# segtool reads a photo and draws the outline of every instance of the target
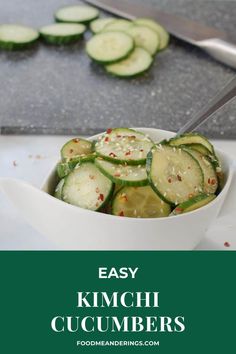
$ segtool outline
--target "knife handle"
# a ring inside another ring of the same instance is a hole
[[[220,39],[216,38],[212,38],[214,39],[209,39],[197,42],[197,45],[208,53],[217,60],[235,69],[236,69],[236,45],[225,40]]]

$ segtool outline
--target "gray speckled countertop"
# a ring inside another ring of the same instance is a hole
[[[103,130],[110,126],[139,126],[156,127],[175,131],[185,122],[234,75],[234,71],[216,62],[200,50],[173,39],[168,49],[158,55],[151,70],[142,77],[130,80],[124,80],[112,77],[104,73],[103,68],[91,62],[84,52],[84,41],[65,47],[48,46],[41,43],[30,50],[19,52],[0,52],[0,124],[3,133],[74,134],[88,134]],[[235,35],[236,1],[170,0],[147,0],[154,6],[207,23]],[[59,6],[76,3],[76,0],[10,0],[12,1],[0,0],[0,23],[9,22],[16,22],[37,27],[53,22],[53,13]],[[202,132],[213,138],[236,138],[236,100],[226,107],[201,128]]]

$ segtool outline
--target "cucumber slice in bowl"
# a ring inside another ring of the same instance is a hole
[[[203,193],[203,172],[197,160],[193,158],[191,154],[183,149],[159,144],[149,152],[147,159],[147,171],[150,184],[156,193],[166,202],[175,205],[181,203],[196,195]]]
[[[110,161],[113,163],[125,164],[124,163],[136,165],[145,164],[147,155],[150,150],[154,144],[149,137],[142,133],[136,131],[132,129],[124,128],[116,128],[114,129],[108,129],[106,133],[102,136],[100,138],[95,145],[95,150],[98,155],[106,160]]]
[[[62,197],[63,201],[76,206],[86,209],[97,211],[103,208],[109,200],[113,192],[114,187],[112,182],[105,176],[104,176],[94,164],[90,162],[85,162],[76,167],[66,178],[62,190]]]
[[[113,19],[113,21],[105,26],[103,30],[104,32],[109,31],[125,31],[129,28],[133,26],[133,22],[132,22],[128,20],[122,19]]]
[[[93,162],[96,156],[96,154],[94,153],[90,153],[92,154],[77,156],[75,157],[70,159],[68,162],[62,162],[58,163],[57,168],[57,172],[58,176],[60,179],[63,178],[69,174],[77,165],[82,163],[85,162]]]
[[[200,152],[202,154],[206,155],[210,155],[211,153],[211,151],[203,145],[199,143],[194,143],[196,144],[190,144],[185,146],[193,150]]]
[[[93,143],[90,141],[84,139],[78,138],[74,138],[69,141],[65,144],[64,145],[61,150],[61,155],[62,161],[69,161],[77,157],[84,157],[93,153]]]
[[[166,203],[154,192],[150,186],[143,187],[125,187],[118,191],[115,196],[113,200],[112,207],[112,214],[118,216],[130,217],[137,218],[152,218],[165,217],[169,215],[171,211],[170,205]]]
[[[169,140],[169,144],[172,146],[177,146],[193,144],[200,144],[204,146],[209,152],[209,154],[215,155],[214,149],[212,144],[210,143],[208,139],[201,135],[197,133],[187,133],[171,139]]]
[[[56,23],[58,24],[54,24],[42,27],[40,30],[40,34],[43,39],[48,43],[53,44],[64,44],[71,43],[81,38],[82,34],[85,32],[86,28],[83,24],[78,24],[60,23]]]
[[[216,171],[210,159],[206,156],[197,151],[191,150],[192,149],[187,149],[187,150],[198,162],[203,172],[204,178],[204,192],[207,194],[215,194],[216,191],[218,187],[218,181]]]
[[[148,27],[146,26],[136,25],[127,29],[126,32],[127,33],[133,38],[136,46],[144,49],[149,52],[152,56],[155,55],[158,50],[160,45],[160,41],[158,35],[155,31]]]
[[[69,6],[60,8],[55,14],[55,18],[57,22],[80,23],[88,23],[93,20],[99,16],[99,11],[95,8],[88,6],[80,5],[76,5],[74,6]]]
[[[127,58],[116,63],[108,65],[105,66],[107,72],[113,75],[120,77],[131,77],[139,75],[147,71],[151,66],[153,62],[153,58],[152,57],[145,49],[137,47],[134,50]]]
[[[25,48],[36,42],[39,36],[39,32],[29,27],[13,24],[2,24],[4,25],[0,25],[0,47],[1,49],[12,50],[18,49]]]
[[[134,42],[132,38],[125,33],[116,31],[101,33],[94,36],[87,42],[86,49],[88,55],[94,60],[104,64],[109,63],[115,62],[122,59],[126,57],[133,51],[134,47]]]
[[[139,18],[135,20],[134,23],[135,24],[141,25],[149,27],[157,33],[159,37],[160,41],[160,43],[159,50],[163,50],[168,46],[170,37],[168,32],[158,23],[151,19],[145,18]]]
[[[102,31],[105,27],[107,25],[114,21],[114,18],[109,18],[109,17],[107,18],[100,18],[95,20],[90,23],[90,30],[95,34],[96,34]]]
[[[101,158],[97,158],[95,161],[96,166],[98,167],[101,172],[113,182],[117,184],[129,186],[144,186],[148,184],[146,169],[145,164],[144,166],[140,165],[136,166],[128,165],[122,165],[114,164]]]
[[[212,201],[217,197],[214,195],[201,194],[201,195],[196,196],[180,204],[174,209],[170,215],[177,215],[193,211],[202,207],[206,205]]]
[[[64,182],[64,179],[61,179],[61,180],[56,187],[54,195],[55,198],[62,200],[62,191],[64,184],[65,180]]]

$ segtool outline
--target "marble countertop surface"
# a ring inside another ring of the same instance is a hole
[[[69,137],[63,136],[57,136],[53,137],[47,136],[37,136],[33,137],[29,136],[0,136],[0,153],[1,177],[10,177],[19,178],[29,182],[38,187],[40,187],[51,168],[55,165],[59,158],[58,152],[63,143],[67,141]],[[58,249],[55,245],[48,241],[48,239],[31,228],[24,220],[16,209],[11,205],[6,196],[0,193],[0,250],[41,250]],[[236,209],[228,216],[218,219],[212,228],[208,231],[206,236],[198,246],[196,250],[236,250]],[[217,147],[227,152],[235,158],[236,154],[236,141],[217,141],[213,141]],[[225,242],[229,243],[230,247],[225,247]]]

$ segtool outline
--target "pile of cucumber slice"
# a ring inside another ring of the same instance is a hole
[[[28,47],[37,41],[39,37],[49,44],[58,45],[66,45],[77,41],[82,37],[86,30],[88,24],[91,31],[94,35],[88,41],[86,45],[86,51],[90,58],[97,62],[102,63],[108,73],[121,77],[132,77],[140,74],[146,71],[150,68],[157,53],[167,47],[169,40],[169,35],[166,30],[152,19],[142,18],[131,21],[125,19],[105,18],[99,18],[99,11],[94,7],[83,5],[76,5],[59,8],[54,15],[56,23],[50,24],[42,27],[38,30],[20,25],[14,25],[10,24],[0,25],[0,49],[10,50],[14,50]]]
[[[174,216],[195,210],[211,202],[222,189],[223,173],[211,142],[200,134],[187,134],[165,141],[154,143],[150,137],[139,131],[127,128],[114,128],[108,130],[95,141],[90,141],[78,138],[72,139],[61,148],[61,160],[57,166],[58,182],[54,196],[67,203],[87,209],[111,214],[122,217],[145,218],[154,218]]]
[[[130,21],[123,19],[114,19],[108,18],[106,19],[97,19],[91,22],[90,27],[94,35],[87,43],[86,47],[87,53],[92,59],[104,65],[107,72],[116,76],[123,77],[132,77],[144,73],[151,67],[155,55],[161,50],[165,49],[169,42],[169,35],[164,28],[154,21],[150,19],[137,19],[134,21]]]

